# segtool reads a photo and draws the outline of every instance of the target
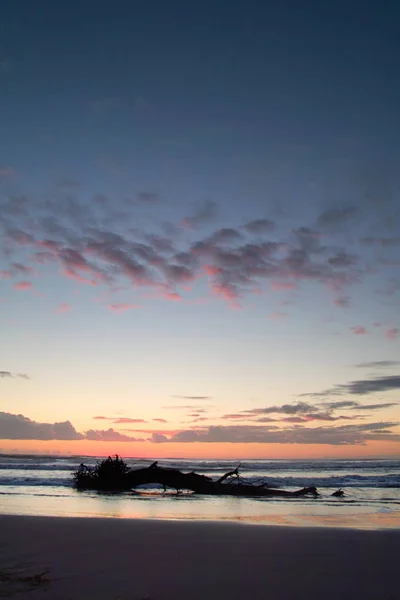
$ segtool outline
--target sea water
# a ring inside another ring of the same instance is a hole
[[[238,521],[248,523],[311,526],[373,528],[400,528],[400,460],[246,460],[241,463],[240,474],[250,482],[265,483],[270,487],[292,490],[315,485],[321,495],[317,498],[245,498],[217,496],[206,496],[170,491],[165,494],[151,486],[123,494],[76,491],[73,486],[72,473],[82,462],[93,467],[100,458],[73,456],[0,455],[0,513],[5,514],[162,519],[219,520]],[[167,459],[160,459],[160,465],[203,474],[216,479],[229,470],[236,467],[239,461]],[[139,459],[125,459],[129,466],[146,467],[154,461]],[[341,498],[331,496],[337,488],[342,488],[346,494]]]

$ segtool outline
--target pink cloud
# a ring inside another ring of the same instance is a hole
[[[73,270],[69,268],[64,268],[62,271],[65,276],[71,279],[73,279],[79,282],[89,284],[87,285],[97,286],[98,282],[94,280],[90,280],[83,277],[80,274]]]
[[[385,333],[385,335],[388,340],[393,340],[397,339],[400,332],[400,329],[398,328],[390,328],[392,329],[388,329]]]
[[[180,294],[173,290],[169,289],[168,285],[160,284],[155,286],[158,292],[159,296],[165,299],[172,301],[178,301],[178,302],[182,300],[182,296]]]
[[[353,326],[349,328],[355,335],[363,335],[368,334],[368,331],[362,326]]]
[[[341,308],[347,308],[350,304],[350,299],[347,297],[339,297],[334,300],[334,304],[337,306]]]
[[[297,284],[293,282],[283,282],[275,281],[271,283],[271,288],[275,291],[294,290],[298,288]]]
[[[10,270],[0,270],[0,277],[4,279],[8,279],[12,277],[12,274]]]
[[[269,315],[270,320],[271,319],[281,319],[287,316],[288,314],[289,313],[281,312],[276,312]]]
[[[18,282],[13,285],[13,288],[17,290],[26,290],[31,289],[33,288],[33,284],[29,281],[20,281],[22,282]]]
[[[205,265],[204,264],[203,268],[207,275],[213,276],[217,275],[222,272],[222,269],[219,267],[212,265],[207,265],[209,264]]]
[[[62,303],[56,308],[56,312],[58,313],[62,313],[70,311],[72,307],[71,306],[70,304],[66,303]]]
[[[215,295],[225,300],[234,308],[242,308],[238,300],[238,292],[236,286],[232,284],[226,284],[222,283],[212,282],[211,287],[214,294]]]
[[[139,305],[132,303],[114,303],[107,306],[111,311],[119,313],[128,310],[139,307]]]
[[[143,419],[137,419],[122,417],[120,418],[114,419],[113,422],[115,424],[138,423],[146,423],[147,421]]]

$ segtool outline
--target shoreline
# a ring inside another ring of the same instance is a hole
[[[396,598],[398,593],[398,565],[397,550],[400,544],[400,530],[367,530],[333,528],[268,526],[244,523],[197,521],[172,521],[105,518],[0,515],[0,570],[15,575],[20,569],[29,577],[48,571],[47,581],[40,582],[29,591],[31,599],[54,598],[61,600],[79,600],[89,598],[100,600],[172,600],[188,598],[195,600],[215,599],[240,600],[251,598],[255,600],[291,600],[296,597],[327,600],[356,598],[388,600]],[[0,590],[13,591],[11,587],[25,584],[14,581],[7,582],[0,580]],[[14,598],[25,598],[25,589],[16,590]]]

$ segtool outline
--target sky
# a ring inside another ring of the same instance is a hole
[[[66,2],[16,0],[2,8],[0,35],[0,451],[155,457],[275,458],[400,456],[400,192],[399,3],[297,2],[145,0]]]

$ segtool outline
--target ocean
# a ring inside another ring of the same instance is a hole
[[[139,491],[119,494],[75,491],[71,474],[81,462],[94,467],[98,459],[91,457],[73,456],[0,455],[0,514],[6,514],[157,519],[220,520],[273,525],[348,527],[368,529],[400,528],[400,460],[246,460],[241,463],[241,475],[250,481],[266,482],[270,487],[293,489],[316,485],[320,494],[320,498],[258,498],[206,497],[183,493],[179,495],[172,491],[162,495],[160,490],[147,487]],[[194,471],[216,478],[238,465],[238,461],[211,460],[161,459],[158,464],[186,471]],[[128,466],[148,466],[154,460],[126,459]],[[332,493],[340,487],[345,493],[343,498],[332,497]]]

